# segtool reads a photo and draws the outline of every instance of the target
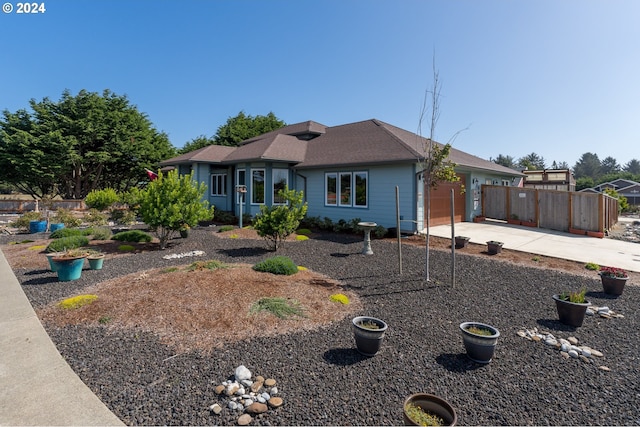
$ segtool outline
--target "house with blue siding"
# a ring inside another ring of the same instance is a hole
[[[237,147],[211,145],[161,162],[162,169],[175,168],[180,174],[195,173],[193,178],[208,185],[206,199],[219,210],[256,215],[263,204],[276,205],[284,202],[276,195],[280,189],[292,188],[303,192],[308,206],[308,217],[327,217],[334,221],[358,218],[364,221],[371,221],[388,228],[396,226],[396,186],[399,190],[401,229],[407,232],[423,230],[425,221],[425,190],[421,172],[427,139],[379,120],[370,120],[330,127],[311,121],[290,125],[244,141]],[[436,190],[431,191],[431,225],[450,223],[450,188],[455,190],[455,222],[470,221],[475,216],[481,214],[481,184],[517,185],[523,177],[522,173],[452,148],[449,156],[460,179],[458,183],[441,183]]]

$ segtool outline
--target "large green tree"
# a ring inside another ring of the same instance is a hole
[[[639,175],[640,173],[640,162],[636,159],[632,159],[628,162],[627,162],[623,168],[624,171],[635,175]]]
[[[601,163],[597,155],[597,154],[588,152],[584,153],[574,166],[574,175],[576,179],[581,178],[591,178],[595,181],[601,174]]]
[[[217,130],[216,134],[213,139],[215,144],[229,146],[236,146],[243,141],[251,138],[280,128],[287,124],[275,116],[272,111],[265,116],[259,115],[256,116],[246,115],[242,110],[237,116],[229,118],[226,123],[220,126]]]
[[[93,189],[109,187],[119,190],[126,190],[136,184],[145,174],[145,168],[152,168],[160,161],[172,156],[175,152],[166,135],[155,130],[146,115],[138,111],[125,96],[119,96],[106,89],[102,94],[81,90],[75,97],[66,89],[57,103],[45,97],[42,101],[30,100],[31,112],[21,109],[14,113],[5,110],[0,125],[0,179],[13,184],[22,191],[35,197],[50,196],[60,194],[66,198],[79,199],[84,197]]]
[[[610,156],[607,157],[601,161],[601,168],[600,173],[604,175],[616,173],[621,171],[621,166],[618,164],[616,159]]]
[[[522,157],[518,160],[518,165],[521,169],[538,170],[545,170],[546,166],[544,158],[540,156],[534,152],[529,154]]]
[[[178,151],[179,154],[183,154],[191,152],[210,145],[214,145],[214,140],[205,136],[206,135],[201,135],[188,142],[181,148]]]
[[[493,159],[491,159],[494,163],[510,168],[514,169],[517,168],[517,164],[515,160],[512,156],[499,154],[497,158]]]

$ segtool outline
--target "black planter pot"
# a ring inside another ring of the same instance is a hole
[[[380,350],[387,326],[385,322],[379,319],[367,316],[359,316],[352,319],[353,328],[357,351],[361,354],[370,357],[375,355]],[[371,322],[377,326],[377,329],[372,329],[362,326],[362,322]]]
[[[500,333],[496,328],[486,324],[477,322],[464,322],[459,325],[462,335],[464,344],[468,357],[475,362],[485,364],[487,364],[491,362]],[[472,333],[467,329],[474,326],[483,329],[487,329],[491,331],[492,335],[483,335]]]
[[[487,243],[488,253],[492,255],[494,255],[500,253],[502,249],[503,244],[502,242],[488,241]]]
[[[592,304],[587,301],[584,303],[576,303],[564,300],[558,295],[553,295],[552,297],[555,301],[560,322],[569,326],[578,327],[582,326],[583,321],[586,313],[587,308]]]
[[[618,296],[623,294],[624,287],[628,279],[628,277],[623,278],[619,277],[614,277],[601,275],[601,279],[603,287],[604,293]]]
[[[455,246],[458,250],[459,249],[467,247],[468,243],[470,240],[470,238],[465,236],[455,236]]]
[[[403,412],[404,424],[408,426],[412,425],[414,426],[419,424],[410,418],[407,413],[406,408],[407,404],[412,404],[420,407],[425,411],[442,418],[444,426],[455,426],[457,422],[457,415],[455,410],[446,400],[434,395],[423,393],[418,393],[410,396],[406,399],[403,405]]]

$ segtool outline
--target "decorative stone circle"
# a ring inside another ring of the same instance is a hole
[[[261,376],[254,376],[243,364],[236,368],[232,379],[224,381],[215,387],[215,392],[222,402],[213,404],[209,406],[209,410],[212,415],[220,415],[225,408],[229,411],[237,412],[239,416],[237,420],[237,425],[249,425],[253,420],[252,415],[257,415],[282,406],[284,402],[280,396],[277,396],[279,392],[276,384],[276,380],[272,378],[265,378]]]

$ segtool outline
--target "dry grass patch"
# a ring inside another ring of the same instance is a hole
[[[302,271],[290,276],[276,275],[254,271],[249,264],[229,264],[229,268],[211,270],[205,269],[188,271],[185,264],[178,271],[166,273],[166,269],[149,270],[111,280],[83,289],[83,293],[95,294],[99,297],[94,303],[72,311],[61,310],[54,304],[40,310],[38,314],[42,320],[59,326],[83,324],[118,329],[143,330],[153,332],[165,343],[174,347],[179,351],[198,350],[209,351],[226,343],[259,336],[275,336],[293,331],[310,330],[341,320],[361,309],[361,304],[356,294],[346,292],[338,282],[312,271]],[[251,312],[251,307],[262,298],[283,298],[299,302],[304,311],[305,318],[295,316],[282,319],[267,311]],[[338,292],[348,295],[352,304],[344,305],[331,301],[330,296]],[[99,321],[108,318],[108,322]]]

